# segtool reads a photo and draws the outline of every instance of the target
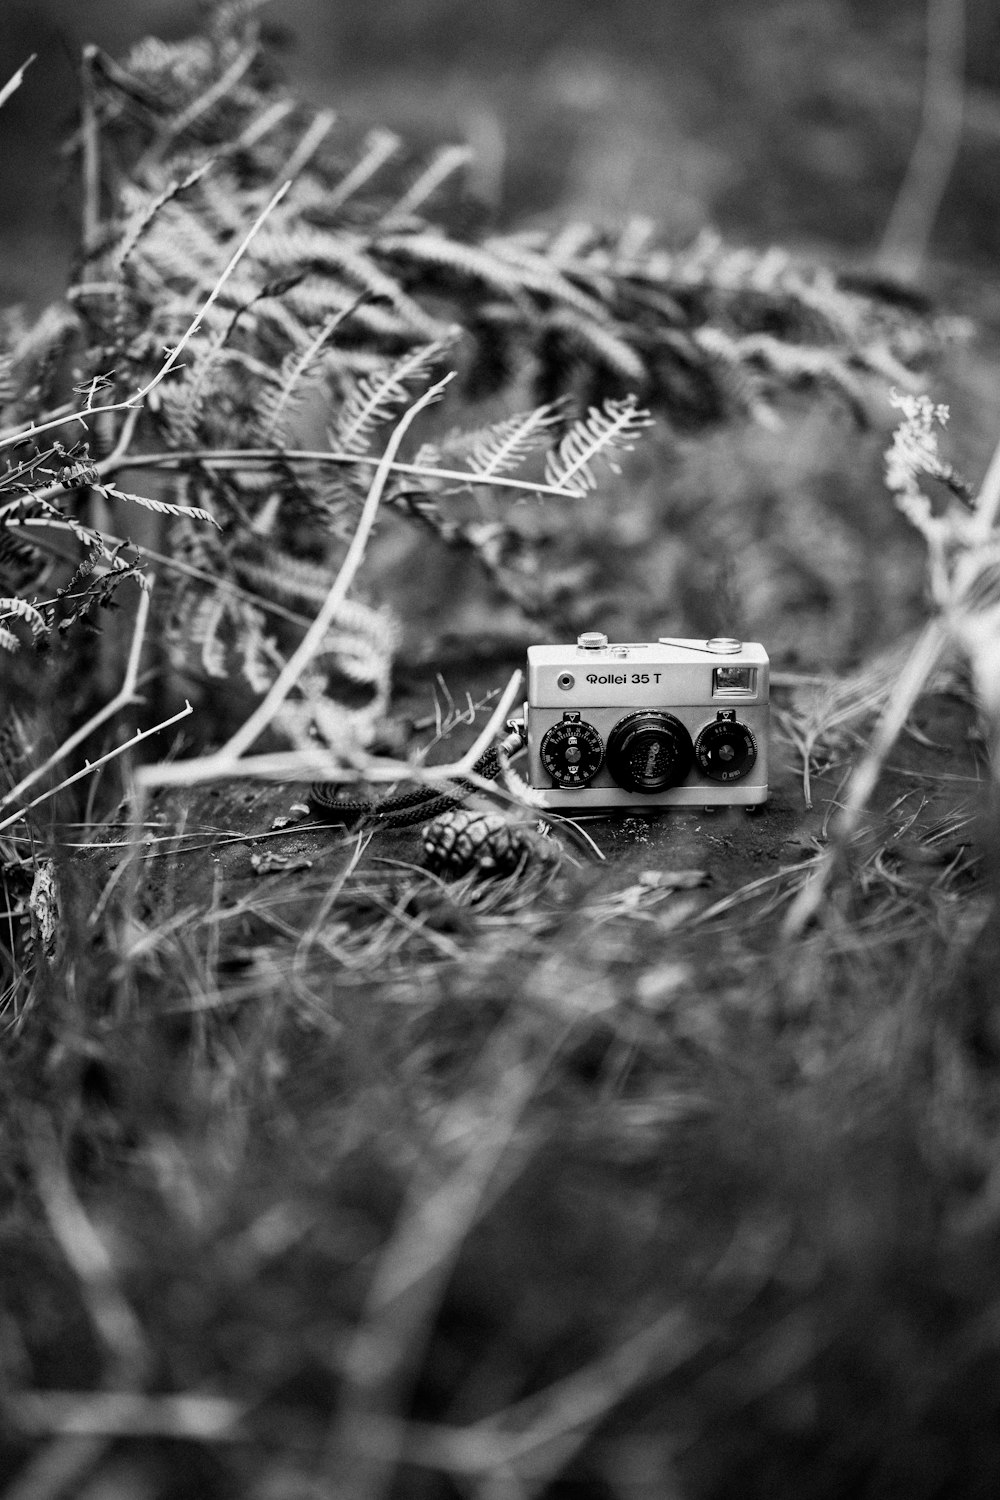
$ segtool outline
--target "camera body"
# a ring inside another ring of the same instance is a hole
[[[707,640],[662,638],[655,642],[615,644],[600,632],[586,632],[572,645],[537,645],[528,649],[528,699],[524,709],[530,785],[544,793],[546,806],[567,811],[598,807],[755,806],[768,800],[769,659],[762,645],[720,637]]]

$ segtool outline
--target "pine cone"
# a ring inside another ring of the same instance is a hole
[[[530,846],[525,831],[510,823],[501,814],[456,808],[443,813],[423,828],[422,837],[426,864],[434,872],[460,876],[474,871],[481,874],[504,875],[512,873],[529,856]]]

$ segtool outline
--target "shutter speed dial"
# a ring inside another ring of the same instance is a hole
[[[559,723],[551,726],[542,737],[539,753],[543,767],[556,785],[563,787],[581,787],[589,783],[600,768],[604,758],[604,746],[600,735],[593,725],[582,720],[579,712],[567,712]]]
[[[730,783],[741,779],[751,771],[757,759],[757,747],[753,734],[748,726],[736,720],[734,710],[720,713],[715,721],[701,730],[695,745],[695,753],[700,771],[709,779],[719,783]]]

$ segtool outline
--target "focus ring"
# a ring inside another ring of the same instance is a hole
[[[631,714],[617,723],[608,738],[606,760],[608,771],[619,786],[628,791],[654,793],[678,785],[686,779],[694,760],[694,750],[689,733],[680,719],[662,710],[647,710]]]

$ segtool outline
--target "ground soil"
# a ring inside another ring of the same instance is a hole
[[[703,872],[696,895],[706,907],[758,881],[762,896],[772,896],[825,842],[853,761],[850,744],[811,776],[812,807],[805,806],[801,760],[777,727],[772,734],[770,799],[762,809],[674,809],[653,814],[610,812],[577,820],[607,863],[600,885],[610,891],[628,886],[649,872]],[[143,881],[146,909],[152,918],[168,917],[183,906],[202,912],[215,902],[234,909],[260,895],[263,882],[281,882],[306,869],[316,876],[329,867],[331,880],[355,846],[358,824],[321,825],[297,812],[307,788],[301,784],[228,781],[166,798],[155,806]],[[985,758],[973,710],[962,696],[936,692],[922,701],[889,759],[859,841],[858,859],[878,858],[885,877],[912,888],[978,864],[984,835],[979,821],[986,782]],[[358,866],[384,867],[387,860],[420,866],[423,856],[420,825],[403,829],[377,828]],[[507,682],[509,665],[471,663],[450,668],[447,687],[458,704]],[[433,683],[419,672],[399,692],[401,714],[419,720],[433,702]],[[475,731],[461,724],[437,751],[437,758],[454,759]],[[109,849],[93,857],[103,874],[121,857]],[[573,855],[598,861],[572,839]],[[773,701],[780,706],[788,697],[778,688]]]

